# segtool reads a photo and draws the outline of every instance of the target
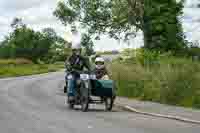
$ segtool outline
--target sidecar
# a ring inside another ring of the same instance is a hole
[[[112,80],[95,80],[91,81],[91,83],[92,88],[91,91],[91,96],[99,97],[100,99],[100,101],[96,100],[98,101],[91,100],[91,103],[105,103],[106,110],[111,111],[114,103],[114,101],[116,97],[116,89],[115,82]]]

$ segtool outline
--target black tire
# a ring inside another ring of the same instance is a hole
[[[67,93],[67,88],[68,87],[64,86],[64,93]]]
[[[83,83],[81,83],[81,88],[80,86],[81,92],[81,109],[83,112],[87,112],[89,107],[89,93],[88,89],[85,88],[85,84]]]
[[[82,98],[81,105],[81,109],[83,112],[87,112],[89,107],[89,100],[86,96],[85,98]]]
[[[105,101],[105,107],[106,111],[112,111],[114,100],[114,98],[106,98]]]
[[[74,108],[74,104],[72,103],[70,103],[68,104],[70,109],[73,109]]]

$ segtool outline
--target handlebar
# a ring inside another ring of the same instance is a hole
[[[77,73],[81,74],[82,73],[91,74],[93,72],[87,71],[75,70],[67,71],[66,69],[66,72],[71,73]]]

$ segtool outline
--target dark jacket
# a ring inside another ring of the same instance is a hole
[[[101,79],[103,76],[108,75],[107,69],[106,68],[100,69],[96,69],[96,67],[94,71],[97,79]]]
[[[82,56],[73,55],[71,56],[67,59],[65,63],[67,71],[77,70],[80,71],[84,70],[84,68],[88,68],[86,69],[90,70],[90,65],[88,60]]]

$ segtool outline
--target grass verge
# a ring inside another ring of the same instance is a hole
[[[0,78],[11,77],[23,76],[37,74],[52,72],[54,72],[64,68],[64,63],[60,62],[61,63],[49,64],[34,64],[31,62],[26,60],[22,60],[20,59],[22,62],[19,61],[19,59],[15,60],[0,60]]]
[[[168,58],[164,58],[159,60],[158,64],[151,65],[147,66],[142,65],[136,61],[130,60],[128,62],[124,61],[115,61],[109,66],[112,71],[112,78],[117,81],[118,91],[118,95],[127,97],[132,98],[137,98],[137,99],[150,101],[173,105],[188,107],[200,108],[200,63],[198,62],[194,62],[189,59],[170,57]]]

